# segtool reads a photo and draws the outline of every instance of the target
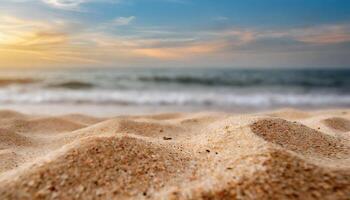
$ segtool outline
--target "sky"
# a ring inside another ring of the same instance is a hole
[[[69,67],[218,67],[255,68],[263,67],[274,68],[350,68],[350,0],[345,0],[0,0],[0,68]]]

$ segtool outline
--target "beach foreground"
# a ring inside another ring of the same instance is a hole
[[[192,114],[179,113],[135,116],[122,116],[111,118],[97,118],[83,115],[45,116],[26,115],[12,111],[0,111],[0,199],[187,199],[281,199],[285,198],[294,199],[348,199],[350,195],[350,109],[305,112],[289,109],[279,111],[251,114],[196,113]]]

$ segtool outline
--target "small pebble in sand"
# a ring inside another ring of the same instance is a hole
[[[163,140],[172,140],[172,138],[170,137],[163,137]]]
[[[210,150],[207,149],[206,152],[210,153]]]

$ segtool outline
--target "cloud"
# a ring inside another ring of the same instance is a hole
[[[44,3],[51,5],[55,7],[66,8],[70,7],[74,7],[78,6],[83,3],[88,2],[85,0],[43,0]]]
[[[272,30],[252,28],[226,27],[219,29],[179,29],[174,27],[154,26],[130,26],[117,29],[111,27],[128,25],[134,21],[136,16],[120,17],[113,20],[98,24],[85,23],[78,26],[69,21],[57,19],[46,19],[34,20],[5,15],[0,15],[0,66],[12,64],[18,66],[34,63],[46,66],[66,64],[73,65],[114,65],[115,63],[129,65],[133,63],[143,63],[147,61],[151,63],[180,62],[188,63],[193,62],[201,63],[211,60],[212,63],[230,63],[245,58],[249,62],[249,56],[268,60],[274,56],[282,54],[300,57],[304,53],[309,55],[313,52],[321,52],[325,55],[326,50],[333,55],[337,52],[349,50],[350,45],[340,45],[350,41],[349,24],[338,24],[296,28]]]
[[[113,25],[118,26],[122,26],[130,24],[130,23],[136,19],[136,17],[134,16],[131,16],[127,17],[119,17],[113,20],[112,23]]]
[[[60,9],[71,10],[78,10],[80,9],[80,5],[87,3],[95,2],[100,3],[118,3],[122,0],[40,0],[44,3],[52,7]]]
[[[306,43],[321,44],[332,44],[346,42],[350,41],[350,25],[329,25],[327,26],[322,26],[311,28],[307,28],[301,31],[297,30],[293,33],[296,35],[295,39]]]
[[[0,66],[12,66],[43,65],[68,61],[73,63],[76,62],[83,62],[84,59],[90,59],[77,56],[71,56],[75,54],[68,55],[67,52],[72,52],[72,44],[70,43],[71,35],[65,33],[65,29],[68,27],[67,24],[61,21],[42,21],[23,19],[11,16],[0,16],[1,23],[0,26]]]
[[[350,24],[332,24],[330,25],[322,25],[309,27],[295,28],[288,29],[284,30],[266,31],[262,30],[257,32],[256,37],[259,38],[287,38],[307,44],[323,45],[341,43],[350,41]]]
[[[118,0],[2,0],[5,1],[19,3],[28,3],[32,2],[39,1],[54,8],[62,9],[66,9],[71,10],[76,9],[82,4],[92,2],[118,2]]]

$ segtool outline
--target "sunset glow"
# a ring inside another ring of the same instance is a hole
[[[212,1],[204,1],[184,0],[180,1],[158,0],[135,0],[131,1],[123,0],[86,1],[82,0],[63,1],[59,0],[5,0],[0,3],[1,12],[0,19],[0,67],[64,67],[87,66],[141,66],[155,63],[160,66],[186,65],[199,66],[252,66],[252,67],[286,65],[310,67],[315,65],[322,66],[346,66],[350,64],[349,56],[350,30],[350,7],[348,1],[325,1],[324,5],[318,5],[318,1],[310,1],[308,11],[318,16],[322,14],[323,7],[327,6],[329,10],[328,18],[301,18],[308,13],[302,9],[303,5],[292,7],[296,12],[287,14],[281,19],[277,18],[279,12],[287,8],[274,1],[267,1],[264,7],[251,9],[256,14],[244,14],[234,12],[235,8],[249,6],[243,1],[237,1],[236,4],[229,1],[222,1],[218,7],[220,15],[212,8]],[[270,11],[265,13],[263,8],[271,5]],[[181,16],[172,9],[177,9],[183,12]],[[234,8],[232,12],[224,6]],[[287,0],[287,5],[295,2]],[[260,17],[263,23],[256,22]],[[251,19],[255,19],[254,23],[250,23]],[[198,7],[204,11],[194,9]],[[241,20],[236,17],[240,14]]]

